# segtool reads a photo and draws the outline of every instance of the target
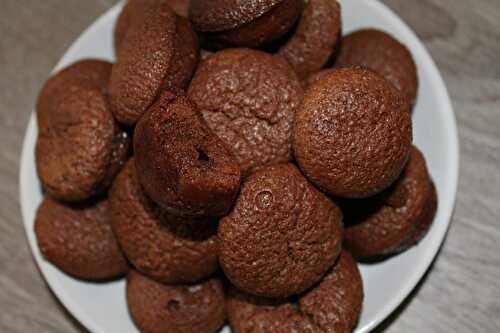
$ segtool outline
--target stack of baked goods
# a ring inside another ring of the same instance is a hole
[[[357,262],[386,260],[418,243],[430,228],[437,206],[437,195],[423,155],[412,143],[412,107],[416,100],[418,84],[416,66],[408,49],[386,32],[368,28],[341,36],[341,5],[334,0],[128,0],[115,27],[116,63],[86,58],[53,75],[44,86],[37,101],[38,138],[35,158],[45,197],[37,212],[35,230],[41,254],[59,269],[76,278],[96,282],[126,277],[128,309],[139,330],[148,333],[178,332],[215,333],[227,320],[235,333],[266,332],[352,332],[356,326],[363,304],[363,285]]]

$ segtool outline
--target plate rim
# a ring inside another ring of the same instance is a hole
[[[386,5],[378,0],[362,0],[366,6],[371,6],[377,11],[386,13],[386,18],[401,28],[400,33],[416,41],[415,48],[419,57],[430,66],[429,71],[435,84],[441,88],[436,91],[439,100],[444,104],[441,113],[443,121],[447,127],[447,131],[445,135],[450,143],[450,156],[453,160],[449,164],[455,167],[448,171],[450,183],[446,193],[441,194],[449,198],[443,208],[444,214],[443,220],[447,223],[440,224],[439,234],[428,247],[413,274],[399,291],[397,295],[384,304],[376,313],[373,319],[367,323],[364,327],[357,330],[358,333],[367,333],[374,329],[391,315],[411,293],[425,274],[431,267],[434,260],[440,252],[449,229],[455,209],[460,167],[460,147],[456,118],[450,96],[444,80],[435,62],[428,51],[425,45],[416,34],[403,20],[399,15]],[[33,107],[23,138],[18,179],[19,200],[23,225],[32,256],[46,284],[59,302],[66,308],[69,313],[90,331],[94,333],[109,333],[103,328],[97,325],[93,319],[66,293],[64,289],[49,281],[50,274],[45,266],[41,264],[42,259],[34,237],[27,228],[27,208],[25,203],[27,195],[24,191],[27,187],[25,177],[28,159],[33,150],[27,148],[34,139],[29,130],[34,126],[36,135],[37,130],[34,107]],[[76,48],[82,38],[87,33],[107,23],[108,17],[123,7],[123,0],[110,8],[90,24],[72,43],[68,49],[64,52],[51,73],[59,70],[66,55]]]

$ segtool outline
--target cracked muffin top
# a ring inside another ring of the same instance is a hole
[[[228,49],[211,55],[200,64],[190,85],[188,95],[198,106],[207,124],[226,144],[232,151],[239,163],[242,170],[242,175],[246,176],[259,167],[267,165],[288,162],[291,158],[291,140],[294,115],[302,99],[303,92],[300,83],[291,67],[287,63],[264,52],[248,49]]]
[[[283,164],[263,168],[248,177],[243,186],[233,211],[221,221],[218,232],[219,244],[219,260],[222,268],[229,280],[237,287],[249,293],[267,297],[285,297],[302,292],[318,281],[333,264],[341,249],[342,235],[342,214],[337,206],[308,182],[293,164]]]
[[[306,91],[303,103],[296,113],[293,145],[295,157],[301,169],[310,181],[324,191],[333,196],[352,198],[365,198],[376,194],[387,188],[398,178],[406,163],[411,149],[412,137],[412,125],[407,103],[401,93],[388,81],[374,72],[360,67],[334,70],[312,84]]]

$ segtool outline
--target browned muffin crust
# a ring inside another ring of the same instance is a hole
[[[302,10],[302,0],[284,0],[266,13],[252,21],[234,29],[213,33],[203,35],[210,40],[214,40],[217,44],[222,46],[229,45],[243,47],[257,47],[262,45],[266,45],[278,39],[287,33],[293,26],[299,17]]]
[[[206,37],[224,45],[229,45],[249,47],[256,47],[270,42],[277,39],[285,34],[294,24],[300,15],[303,5],[302,0],[275,0],[257,1],[227,0],[192,0],[190,8],[190,18],[193,23],[196,30],[205,34]]]
[[[223,325],[225,318],[225,297],[222,283],[218,278],[212,278],[195,285],[180,285],[172,286],[164,285],[150,279],[136,271],[130,271],[127,280],[127,302],[130,314],[138,328],[143,332],[152,333],[214,333]]]
[[[263,15],[282,2],[283,0],[229,0],[191,0],[189,11],[190,18],[198,31],[209,32],[228,30],[241,26]]]
[[[342,237],[342,214],[337,206],[308,182],[293,164],[282,164],[263,168],[248,177],[243,186],[234,208],[228,216],[222,219],[218,230],[219,246],[219,259],[221,266],[229,280],[240,289],[252,294],[268,297],[285,297],[302,292],[320,280],[333,264],[341,249]]]
[[[34,229],[40,251],[45,258],[66,273],[80,279],[89,280],[107,280],[119,277],[128,271],[128,264],[120,249],[111,229],[109,213],[107,200],[90,204],[66,205],[58,202],[46,196],[37,211]]]
[[[66,201],[80,201],[88,198],[102,190],[102,186],[113,151],[113,139],[115,131],[115,122],[108,108],[107,99],[96,85],[87,80],[69,80],[64,83],[66,88],[53,98],[50,114],[43,116],[42,124],[39,128],[38,139],[36,145],[36,164],[39,177],[45,190],[55,198]]]
[[[267,165],[288,162],[291,158],[291,139],[294,114],[301,101],[303,92],[296,75],[288,64],[264,52],[248,49],[227,49],[211,55],[200,64],[190,85],[188,95],[199,107],[208,125],[226,144],[232,151],[241,166],[242,175],[246,176],[259,167]]]
[[[293,146],[296,160],[304,173],[318,187],[334,196],[360,198],[371,196],[389,187],[400,174],[408,158],[412,140],[412,124],[408,107],[400,93],[392,84],[373,72],[362,68],[347,68],[334,71],[308,88],[301,106],[296,113]]]
[[[110,107],[117,120],[126,125],[130,126],[134,125],[145,111],[155,100],[166,86],[172,70],[173,59],[175,55],[175,49],[177,30],[177,17],[168,4],[161,2],[149,7],[143,18],[129,27],[123,40],[120,45],[118,61],[112,71],[109,86]]]
[[[67,111],[61,109],[61,96],[67,96],[68,86],[79,85],[77,81],[83,81],[87,82],[84,86],[94,85],[96,89],[100,90],[105,99],[108,92],[108,84],[111,73],[112,65],[110,62],[94,59],[86,59],[77,62],[69,66],[52,76],[45,84],[39,96],[37,103],[37,117],[39,130],[44,133],[54,131],[61,131],[60,125],[56,119],[60,119],[60,113]],[[111,149],[105,169],[105,174],[100,184],[96,184],[94,189],[95,193],[100,193],[107,189],[125,162],[128,158],[130,143],[130,137],[122,130],[118,124],[114,124],[114,136]],[[70,112],[85,112],[85,108],[80,110],[73,110]],[[80,104],[86,103],[83,99]],[[65,198],[59,196],[60,200]]]
[[[126,3],[119,16],[114,31],[114,40],[115,50],[119,51],[121,43],[124,39],[127,31],[134,21],[142,20],[147,11],[148,7],[160,4],[162,2],[168,4],[176,14],[187,19],[190,0],[128,0]]]
[[[234,333],[250,333],[254,332],[281,333],[297,332],[306,333],[328,332],[349,333],[353,331],[361,311],[363,299],[363,287],[360,273],[355,262],[349,253],[342,251],[336,264],[320,283],[304,294],[298,296],[298,302],[294,303],[290,300],[272,300],[249,295],[242,292],[233,287],[229,291],[227,302],[228,317]]]
[[[112,63],[103,60],[95,59],[85,59],[76,62],[63,69],[50,77],[45,83],[38,97],[36,107],[38,126],[45,127],[51,114],[55,99],[66,89],[66,82],[77,80],[85,80],[95,84],[100,89],[103,94],[107,94],[109,80],[111,73]]]
[[[161,282],[172,284],[181,283],[192,283],[200,280],[215,272],[218,266],[217,261],[217,222],[210,218],[192,219],[176,217],[166,213],[157,207],[142,191],[137,179],[135,163],[132,158],[126,165],[113,184],[110,193],[111,223],[117,238],[124,252],[130,261],[139,271]]]
[[[413,104],[416,100],[418,87],[417,67],[410,52],[407,47],[385,32],[373,29],[364,29],[349,34],[342,39],[340,51],[335,67],[358,66],[362,66],[372,70],[385,78],[393,84],[402,92],[409,104]]]
[[[176,21],[176,30],[174,44],[173,46],[174,50],[170,68],[166,74],[162,86],[162,90],[169,89],[184,89],[187,87],[199,60],[199,45],[198,38],[190,23],[185,17],[177,16]],[[116,53],[120,56],[122,43],[126,36],[127,30],[135,30],[137,27],[129,29],[135,24],[141,24],[149,10],[152,8],[158,8],[163,3],[180,6],[183,1],[165,0],[129,0],[123,10],[119,18],[115,27],[115,45]]]
[[[114,44],[117,55],[120,53],[121,45],[125,38],[126,34],[128,30],[134,22],[142,20],[149,7],[155,5],[159,4],[162,0],[128,0],[120,13],[114,28]]]
[[[409,161],[402,174],[395,184],[387,190],[375,197],[362,200],[348,201],[341,204],[345,215],[346,227],[344,244],[358,258],[380,257],[404,251],[419,241],[425,234],[433,219],[437,206],[437,199],[435,190],[431,182],[423,155],[417,148],[413,146]]]
[[[136,128],[134,136],[134,144],[135,160],[139,180],[145,191],[151,198],[165,209],[174,214],[184,216],[223,216],[229,211],[238,192],[240,183],[240,169],[236,160],[226,146],[206,125],[194,103],[186,97],[165,93],[160,99],[141,119]]]
[[[307,0],[305,7],[296,30],[289,40],[278,50],[278,56],[283,57],[293,68],[301,80],[319,70],[325,65],[332,55],[336,45],[340,38],[341,26],[341,8],[339,4],[336,0]]]

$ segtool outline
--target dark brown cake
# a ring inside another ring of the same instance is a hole
[[[147,7],[146,12],[138,18],[132,21],[119,45],[118,56],[118,62],[113,68],[110,81],[110,101],[111,109],[117,119],[122,123],[130,126],[134,125],[145,111],[165,89],[176,90],[183,88],[187,85],[198,61],[199,53],[197,38],[190,28],[190,24],[183,18],[177,17],[168,4],[161,1]]]
[[[294,134],[294,151],[296,160],[307,177],[320,188],[334,196],[360,198],[371,196],[390,186],[400,174],[408,158],[412,140],[412,125],[408,107],[400,93],[392,84],[373,72],[362,68],[347,68],[334,71],[308,88],[302,106],[297,110]]]
[[[76,80],[86,80],[91,82],[98,86],[103,94],[107,94],[109,78],[111,74],[112,64],[106,61],[95,59],[83,59],[61,70],[49,78],[44,85],[38,97],[36,107],[38,126],[45,127],[47,122],[50,122],[50,117],[55,99],[61,94],[61,92],[67,89],[66,82]]]
[[[425,234],[432,222],[437,206],[437,199],[435,190],[428,173],[424,157],[417,148],[413,147],[409,161],[402,174],[395,184],[379,195],[368,199],[341,202],[346,221],[345,246],[357,257],[362,258],[379,257],[403,251],[418,242]]]
[[[124,39],[127,31],[134,21],[141,20],[147,11],[148,7],[157,5],[163,2],[169,5],[177,15],[186,18],[188,17],[189,0],[128,0],[120,14],[117,21],[114,32],[114,37],[115,49],[118,51],[122,42]]]
[[[186,97],[165,93],[160,99],[141,119],[137,126],[134,136],[135,161],[139,180],[145,191],[151,198],[165,209],[176,215],[201,216],[219,216],[224,215],[229,211],[238,192],[240,183],[240,169],[236,160],[226,146],[206,125],[195,105]]]
[[[115,136],[116,126],[105,97],[97,86],[88,80],[75,80],[66,81],[62,90],[52,99],[50,114],[44,115],[40,125],[36,149],[36,162],[38,174],[45,190],[55,198],[67,201],[80,201],[88,198],[102,191],[104,183],[113,154],[113,141]]]
[[[107,94],[109,77],[111,73],[112,64],[106,61],[94,59],[86,59],[77,62],[67,67],[55,74],[46,81],[37,101],[37,123],[41,133],[52,133],[52,139],[50,140],[42,140],[46,146],[49,141],[56,145],[53,141],[66,141],[66,136],[70,134],[64,134],[60,127],[67,125],[61,124],[61,116],[65,117],[64,113],[75,113],[72,117],[76,116],[80,112],[84,112],[89,108],[73,109],[76,105],[67,110],[63,109],[69,105],[64,103],[60,100],[69,94],[67,91],[69,87],[79,86],[79,81],[85,81],[84,86],[94,85],[96,90],[100,90],[104,98]],[[130,139],[125,131],[116,124],[114,126],[114,138],[111,150],[105,170],[105,174],[100,184],[95,184],[94,192],[97,193],[104,191],[111,183],[129,156]],[[60,199],[72,201],[83,199],[81,197],[77,199],[67,198],[57,194],[51,193]],[[78,104],[82,105],[87,101],[81,100]],[[88,115],[88,121],[91,121],[93,115]],[[75,100],[79,98],[78,96],[70,97]],[[62,162],[61,158],[53,162]],[[58,166],[59,170],[65,166]],[[71,126],[74,130],[77,126]],[[51,149],[49,144],[47,149]],[[104,99],[99,98],[100,102]]]
[[[78,278],[88,280],[107,280],[119,277],[128,271],[128,264],[120,249],[111,229],[107,199],[93,204],[65,205],[46,196],[38,209],[35,221],[35,232],[39,248],[44,257],[64,272]]]
[[[336,63],[336,67],[357,66],[362,66],[372,70],[385,78],[393,84],[403,93],[409,104],[413,104],[417,96],[418,83],[417,70],[416,65],[410,52],[406,47],[386,32],[373,29],[364,29],[351,33],[343,38],[339,56]]]
[[[252,294],[269,297],[285,297],[302,292],[320,280],[333,264],[341,249],[342,237],[342,215],[340,209],[306,180],[293,164],[283,164],[263,168],[248,177],[243,186],[233,211],[226,217],[221,220],[218,233],[219,241],[219,259],[221,266],[229,280],[240,289]]]
[[[324,66],[331,57],[336,45],[340,38],[341,24],[341,10],[340,6],[336,0],[308,0],[306,4],[297,28],[293,35],[278,51],[278,55],[286,60],[293,68],[300,79],[304,79]]]
[[[149,7],[160,4],[159,3],[164,0],[128,0],[120,13],[114,29],[114,44],[117,55],[120,53],[121,45],[125,38],[127,32],[133,23],[137,21],[142,20],[147,11]]]
[[[230,148],[240,164],[243,176],[247,176],[253,170],[266,165],[288,162],[291,158],[291,139],[294,114],[301,101],[303,92],[299,81],[290,66],[283,61],[263,52],[249,49],[228,49],[213,54],[200,64],[190,85],[188,95],[199,107],[208,125],[226,144]]]
[[[363,297],[363,287],[360,274],[355,262],[349,253],[342,251],[336,264],[326,275],[320,283],[304,294],[298,296],[298,301],[286,300],[272,300],[249,295],[242,292],[233,287],[229,291],[227,302],[228,317],[234,333],[251,333],[255,332],[280,333],[298,332],[303,333],[331,332],[340,333],[351,333],[356,325],[362,307]]]
[[[271,42],[284,35],[294,24],[300,15],[302,8],[302,0],[191,0],[189,15],[197,32],[205,33],[206,37],[224,45],[229,45],[249,47],[254,47]]]
[[[129,311],[135,323],[141,332],[154,333],[214,333],[223,325],[225,318],[225,300],[223,286],[219,279],[213,278],[195,285],[185,285],[169,286],[158,283],[135,271],[131,271],[128,276],[127,283],[127,300]]]
[[[215,272],[218,266],[217,261],[217,221],[208,218],[198,219],[181,218],[170,215],[161,210],[148,198],[144,195],[137,179],[134,160],[131,159],[117,178],[110,191],[111,219],[113,229],[124,252],[132,264],[141,272],[159,281],[171,284],[196,282]]]

